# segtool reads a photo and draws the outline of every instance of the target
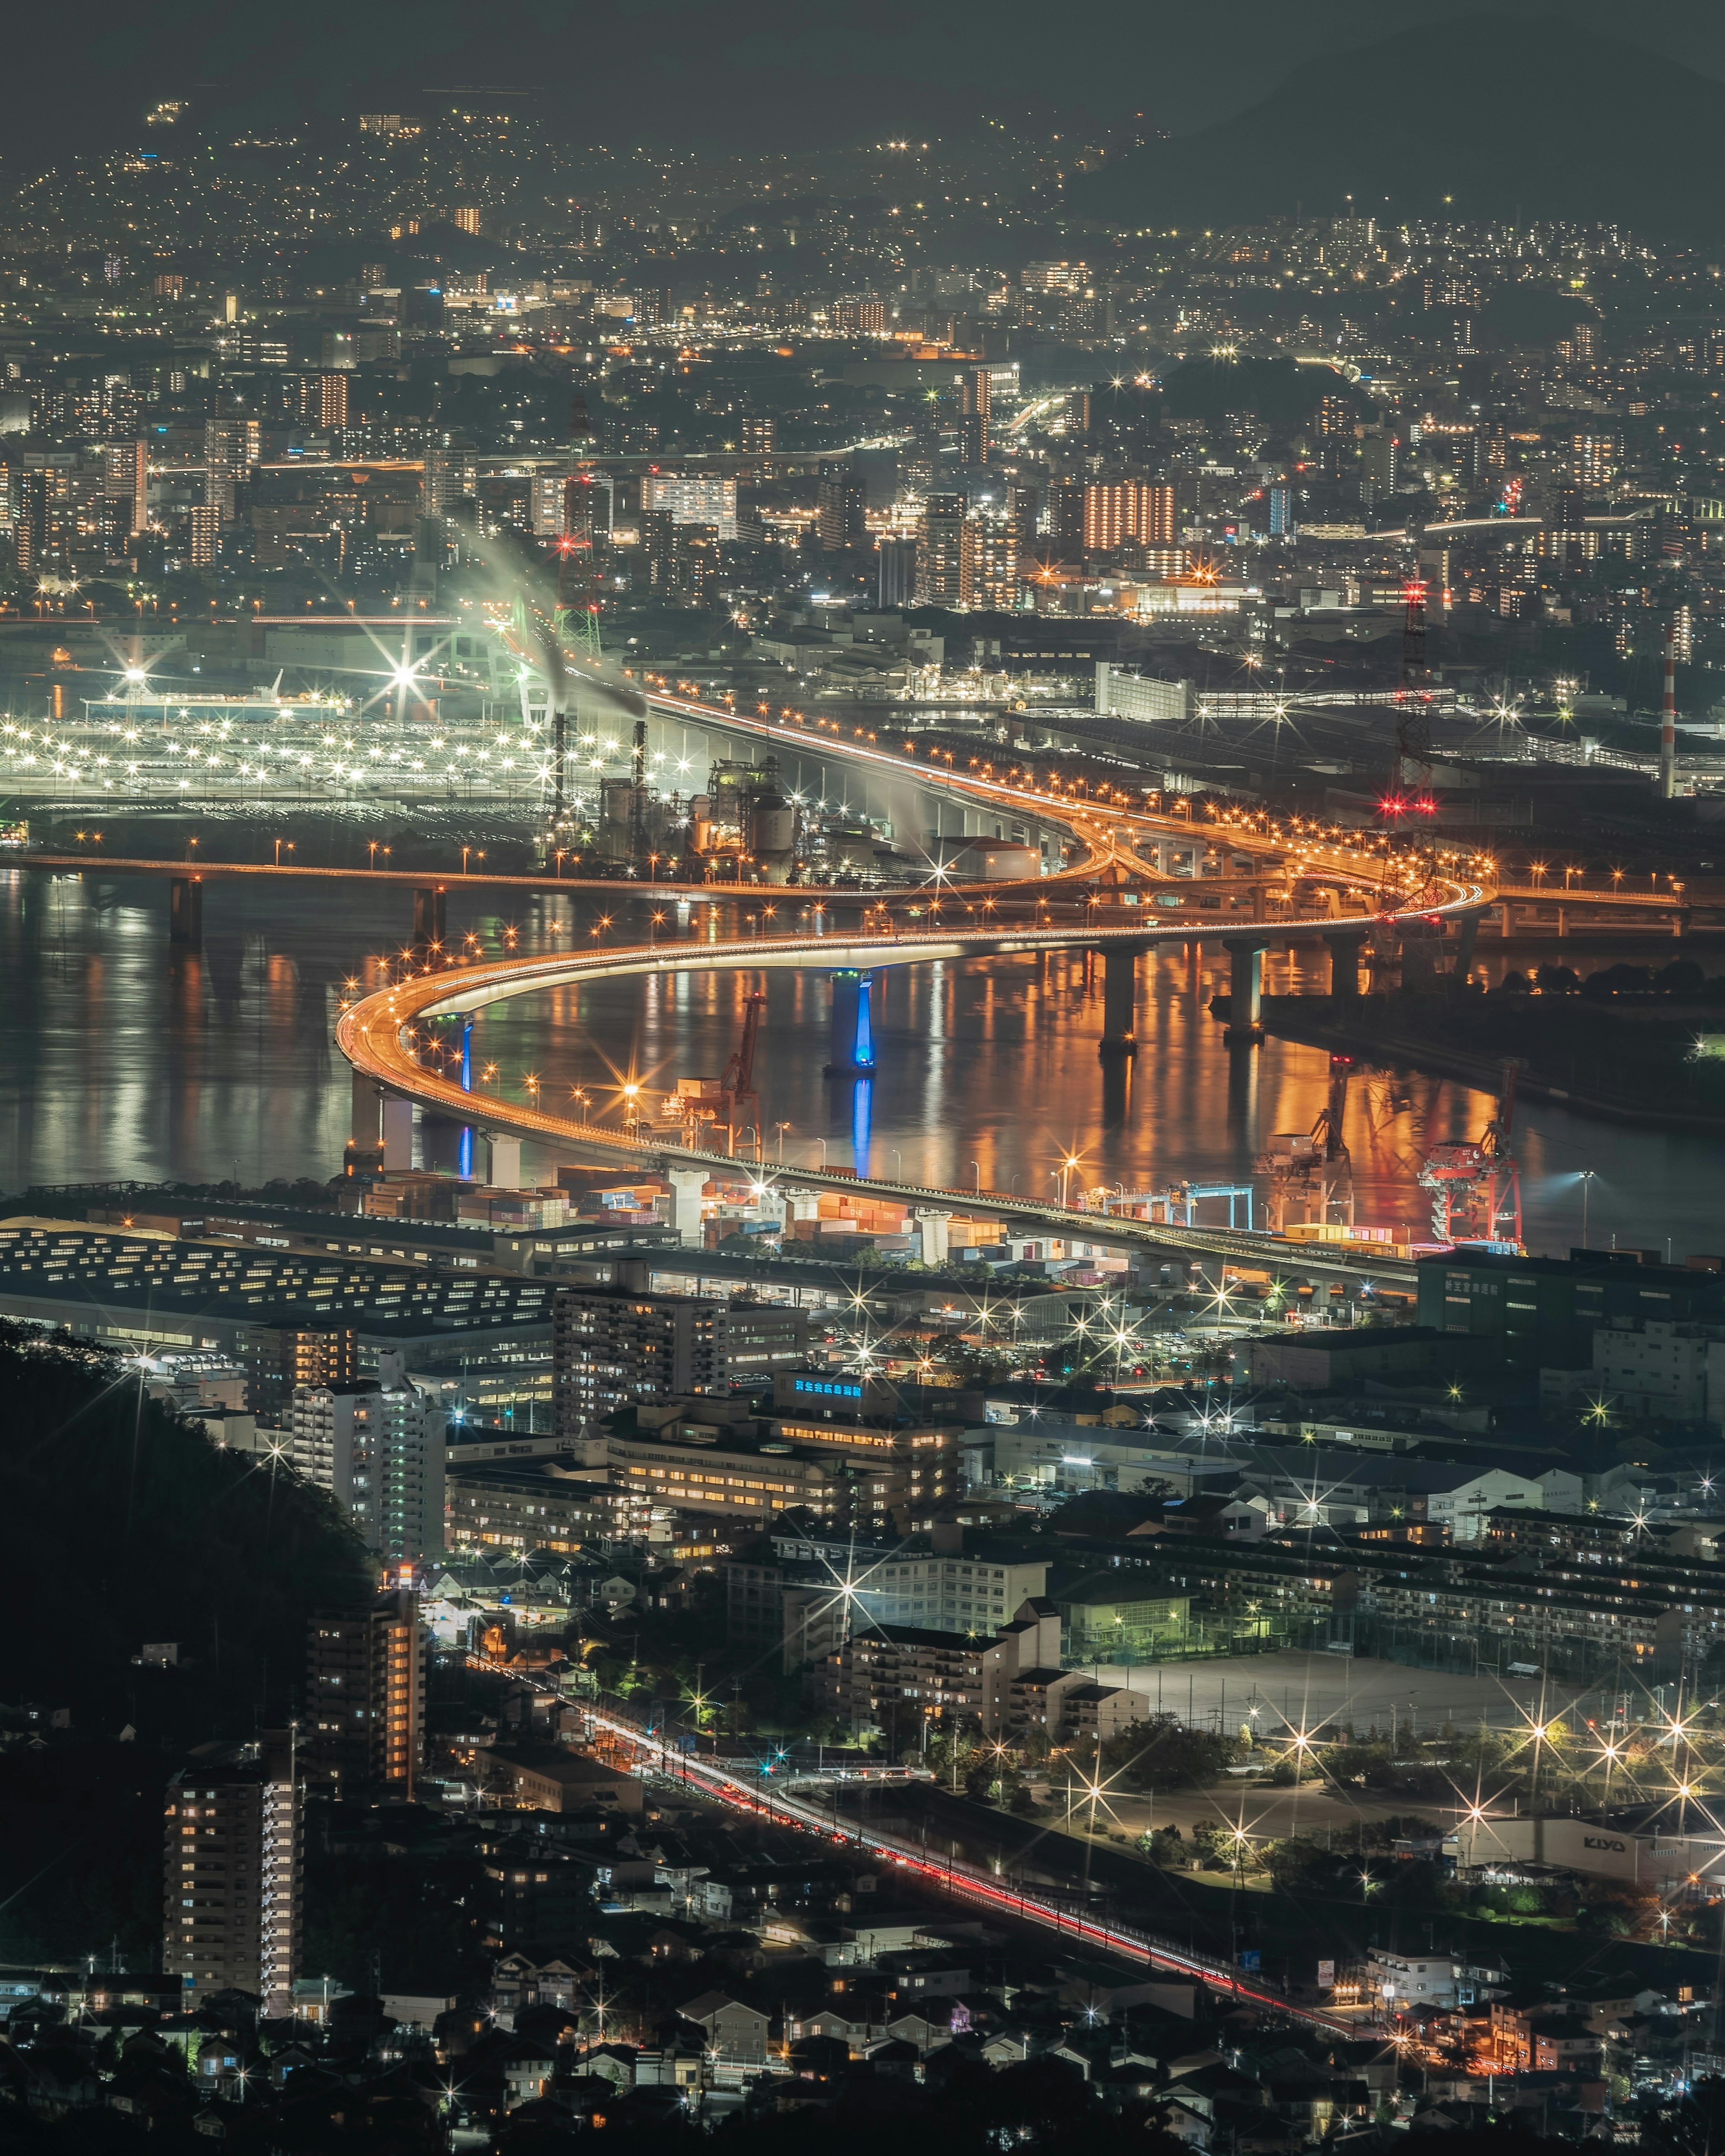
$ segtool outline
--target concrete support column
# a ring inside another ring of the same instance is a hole
[[[381,1123],[380,1095],[375,1081],[357,1070],[351,1071],[351,1138],[355,1146],[373,1147],[378,1142]]]
[[[485,1133],[480,1158],[484,1182],[489,1186],[514,1189],[521,1188],[521,1141],[516,1136]]]
[[[412,944],[417,953],[444,943],[445,929],[445,888],[440,886],[414,888]]]
[[[1129,1055],[1136,1052],[1135,1029],[1138,954],[1136,948],[1111,946],[1102,949],[1104,1024],[1099,1053],[1103,1055]]]
[[[1366,939],[1363,931],[1355,931],[1344,934],[1325,935],[1324,940],[1330,952],[1330,993],[1332,998],[1345,1000],[1357,998],[1359,993],[1359,959]]]
[[[949,1253],[948,1226],[952,1216],[950,1213],[933,1209],[917,1208],[914,1212],[920,1242],[920,1255],[923,1263],[931,1265],[946,1264]]]
[[[673,1222],[680,1244],[686,1247],[700,1248],[703,1241],[701,1202],[708,1178],[705,1168],[671,1168],[666,1173],[673,1191]]]
[[[1253,1042],[1261,1037],[1261,991],[1263,943],[1254,940],[1225,937],[1223,943],[1230,954],[1230,1004],[1226,1036],[1230,1042]]]
[[[170,888],[170,941],[172,945],[201,949],[203,881],[199,876],[172,879]]]
[[[861,969],[848,968],[833,973],[829,1062],[825,1067],[827,1075],[872,1075],[876,1069],[872,1008],[872,974]]]
[[[413,1168],[413,1105],[410,1101],[385,1093],[382,1104],[382,1138],[384,1168],[389,1172],[403,1172]]]
[[[1468,978],[1473,961],[1481,916],[1478,911],[1461,916],[1458,927],[1458,934],[1453,971],[1455,979],[1465,981]]]

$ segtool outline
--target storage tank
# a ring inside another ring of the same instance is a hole
[[[777,883],[786,882],[794,856],[796,830],[796,809],[775,789],[756,795],[750,816],[750,851],[766,880]]]

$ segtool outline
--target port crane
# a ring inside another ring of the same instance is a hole
[[[746,996],[742,1034],[720,1077],[680,1078],[675,1092],[665,1094],[659,1122],[680,1127],[689,1145],[704,1144],[703,1126],[723,1124],[726,1133],[726,1153],[734,1158],[739,1134],[752,1133],[756,1162],[763,1159],[759,1099],[753,1078],[760,1025],[767,1000],[765,990],[757,988]]]
[[[1275,1133],[1254,1166],[1268,1178],[1267,1223],[1271,1233],[1281,1233],[1288,1224],[1294,1208],[1307,1214],[1316,1193],[1318,1220],[1327,1224],[1338,1219],[1351,1227],[1354,1215],[1351,1160],[1345,1134],[1348,1091],[1355,1065],[1352,1055],[1331,1055],[1327,1097],[1308,1132]]]
[[[1518,1167],[1511,1148],[1518,1061],[1511,1058],[1503,1062],[1502,1089],[1492,1115],[1478,1139],[1444,1140],[1430,1147],[1419,1169],[1417,1181],[1431,1196],[1434,1239],[1447,1245],[1471,1244],[1514,1253],[1521,1251],[1522,1227]]]

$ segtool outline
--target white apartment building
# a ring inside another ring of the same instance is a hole
[[[855,1599],[870,1619],[880,1624],[951,1631],[979,1630],[990,1635],[1025,1601],[1043,1596],[1048,1569],[1045,1563],[995,1563],[961,1553],[890,1557],[870,1569],[858,1582]]]
[[[446,1415],[405,1378],[401,1357],[386,1353],[379,1358],[380,1383],[365,1389],[297,1389],[288,1416],[290,1459],[298,1472],[331,1493],[353,1519],[368,1548],[389,1562],[415,1561],[442,1551],[444,1537]]]
[[[670,474],[649,475],[643,483],[643,508],[670,511],[675,523],[713,526],[721,541],[737,539],[737,480],[733,478]]]

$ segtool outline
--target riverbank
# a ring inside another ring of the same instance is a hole
[[[1494,1095],[1501,1090],[1506,1059],[1517,1060],[1517,1096],[1562,1104],[1573,1112],[1645,1128],[1725,1136],[1725,1065],[1718,1078],[1692,1057],[1697,1034],[1725,1028],[1725,1011],[1715,1005],[1612,1011],[1609,1001],[1574,995],[1530,997],[1396,991],[1386,995],[1345,999],[1307,996],[1266,996],[1260,1011],[1265,1033],[1364,1060],[1416,1068]],[[1213,1015],[1225,1021],[1230,999],[1223,995],[1212,1003]],[[1707,1101],[1709,1091],[1721,1096],[1717,1107]]]

